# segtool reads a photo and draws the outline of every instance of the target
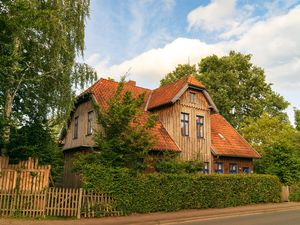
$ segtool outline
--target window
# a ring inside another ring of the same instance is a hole
[[[204,118],[203,116],[197,115],[196,118],[196,124],[197,134],[197,138],[204,138]]]
[[[187,113],[181,113],[181,130],[182,136],[189,136],[189,114]]]
[[[74,139],[77,139],[78,137],[78,129],[79,121],[79,117],[77,117],[79,116],[75,117],[74,124],[74,136],[73,134]]]
[[[243,167],[243,173],[247,173],[246,174],[250,173],[249,167]]]
[[[196,94],[192,92],[188,93],[190,94],[190,103],[195,103],[196,101]]]
[[[204,166],[203,171],[204,174],[209,174],[209,162],[204,162]]]
[[[93,124],[93,111],[89,111],[91,112],[88,112],[88,116],[87,127],[87,135],[88,135],[92,134],[93,130],[92,126]]]
[[[215,164],[215,173],[222,173],[223,175],[224,171],[224,167],[223,163],[217,162]]]
[[[230,163],[229,166],[229,173],[232,174],[237,174],[237,170],[238,172],[237,168],[238,168],[236,163]]]

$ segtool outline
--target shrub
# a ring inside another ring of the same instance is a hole
[[[300,183],[296,183],[298,184],[295,184],[291,186],[290,187],[290,193],[289,200],[292,201],[296,202],[300,202]]]
[[[178,174],[183,173],[196,173],[203,172],[203,163],[200,161],[186,161],[168,160],[159,160],[161,161],[157,161],[155,167],[157,172],[164,173],[174,173]]]
[[[224,175],[182,174],[145,174],[133,176],[128,169],[118,169],[106,168],[98,164],[87,164],[83,171],[83,175],[85,187],[97,191],[111,194],[116,201],[118,209],[126,213],[136,212],[140,213],[162,211],[173,211],[183,209],[218,208],[258,203],[273,202],[280,202],[281,184],[277,177],[268,175]]]

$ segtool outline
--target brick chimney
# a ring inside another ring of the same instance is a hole
[[[136,81],[130,80],[127,82],[127,84],[132,86],[136,86]]]

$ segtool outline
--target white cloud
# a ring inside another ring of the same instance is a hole
[[[296,6],[287,13],[261,21],[256,22],[236,40],[230,40],[209,44],[197,39],[178,38],[161,48],[152,49],[122,63],[109,66],[109,59],[103,59],[97,64],[96,69],[99,75],[111,76],[117,79],[124,74],[130,69],[130,79],[136,80],[138,85],[152,88],[157,87],[159,81],[164,75],[173,70],[177,64],[182,64],[187,63],[189,58],[191,64],[197,63],[203,57],[214,54],[221,55],[228,54],[229,50],[234,50],[253,55],[253,63],[265,69],[268,82],[274,83],[275,90],[282,94],[296,106],[300,107],[300,100],[294,96],[300,88],[300,19],[300,6]]]
[[[98,74],[106,74],[117,79],[124,74],[130,69],[130,79],[137,80],[140,85],[144,85],[148,86],[155,87],[159,84],[159,80],[167,73],[173,70],[177,64],[181,64],[188,63],[189,60],[191,64],[199,63],[200,58],[213,54],[221,55],[225,53],[221,49],[213,45],[210,45],[195,39],[178,38],[169,44],[162,48],[153,49],[142,54],[130,60],[124,61],[123,63],[106,68],[103,68],[103,63],[96,67]]]
[[[200,6],[189,13],[187,17],[188,22],[190,31],[192,29],[201,29],[209,31],[221,30],[227,27],[231,27],[236,23],[234,17],[236,9],[236,0],[212,0],[210,4],[206,6]]]

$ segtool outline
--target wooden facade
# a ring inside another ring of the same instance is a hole
[[[252,173],[253,171],[253,159],[251,158],[230,157],[224,157],[220,156],[220,157],[213,156],[212,159],[213,172],[217,172],[216,169],[217,163],[221,163],[223,166],[223,173],[228,174],[233,173],[235,172],[230,171],[230,165],[236,165],[237,167],[236,174],[247,173]]]
[[[93,135],[89,134],[88,133],[88,114],[89,112],[93,112],[93,117],[92,126],[94,130],[98,128],[97,120],[95,112],[93,105],[92,100],[88,100],[84,102],[83,102],[76,107],[75,111],[72,116],[71,119],[69,127],[68,127],[66,136],[64,140],[64,145],[63,150],[70,149],[78,148],[83,146],[84,147],[93,147],[94,145]],[[78,138],[74,137],[75,122],[75,118],[78,118],[78,132],[77,137]]]
[[[173,139],[178,145],[182,152],[180,153],[179,158],[186,161],[196,160],[200,160],[206,162],[210,162],[211,158],[210,143],[211,143],[210,136],[210,111],[208,103],[205,97],[202,92],[188,89],[180,98],[176,103],[170,106],[153,111],[158,115],[159,119],[162,123],[167,131]],[[183,136],[181,132],[181,113],[189,113],[189,136]],[[204,138],[197,138],[196,125],[196,118],[197,114],[204,117]],[[190,101],[190,93],[195,94],[195,101],[193,102]]]

